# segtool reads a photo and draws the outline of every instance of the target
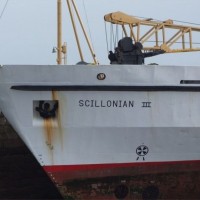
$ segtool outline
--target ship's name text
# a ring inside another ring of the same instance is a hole
[[[97,107],[95,108],[99,107],[101,108],[105,107],[109,108],[107,107],[118,108],[116,107],[123,108],[133,108],[134,106],[134,101],[132,100],[79,100],[79,107]]]

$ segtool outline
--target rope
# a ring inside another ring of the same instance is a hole
[[[2,18],[8,4],[9,0],[7,0],[0,15],[0,20]]]

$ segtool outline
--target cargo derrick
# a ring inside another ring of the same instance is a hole
[[[174,23],[174,21],[170,19],[165,21],[157,21],[150,18],[148,19],[143,19],[134,17],[121,12],[114,12],[116,13],[111,13],[104,16],[104,20],[113,24],[120,25],[123,31],[124,36],[132,39],[133,43],[134,44],[140,43],[141,45],[142,51],[147,53],[147,57],[153,56],[161,53],[170,53],[189,52],[200,51],[200,45],[198,48],[199,43],[195,43],[194,40],[195,36],[200,33],[200,28],[196,27],[179,25]],[[148,55],[150,53],[152,52],[154,53]],[[127,64],[132,64],[130,63],[124,63]],[[137,64],[142,64],[141,62]]]

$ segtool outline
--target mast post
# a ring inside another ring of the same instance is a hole
[[[62,64],[62,0],[57,0],[57,63],[58,65]]]

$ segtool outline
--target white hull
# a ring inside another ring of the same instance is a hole
[[[196,67],[156,66],[103,66],[99,67],[87,66],[2,66],[0,70],[0,108],[6,117],[42,166],[73,166],[132,163],[136,164],[192,161],[200,161],[200,86],[198,82],[200,78],[200,68]],[[44,120],[35,109],[41,100],[52,102],[58,101],[59,107],[55,119]],[[97,76],[100,72],[106,75],[105,80],[98,80]],[[179,84],[185,80],[196,81],[195,84]]]

